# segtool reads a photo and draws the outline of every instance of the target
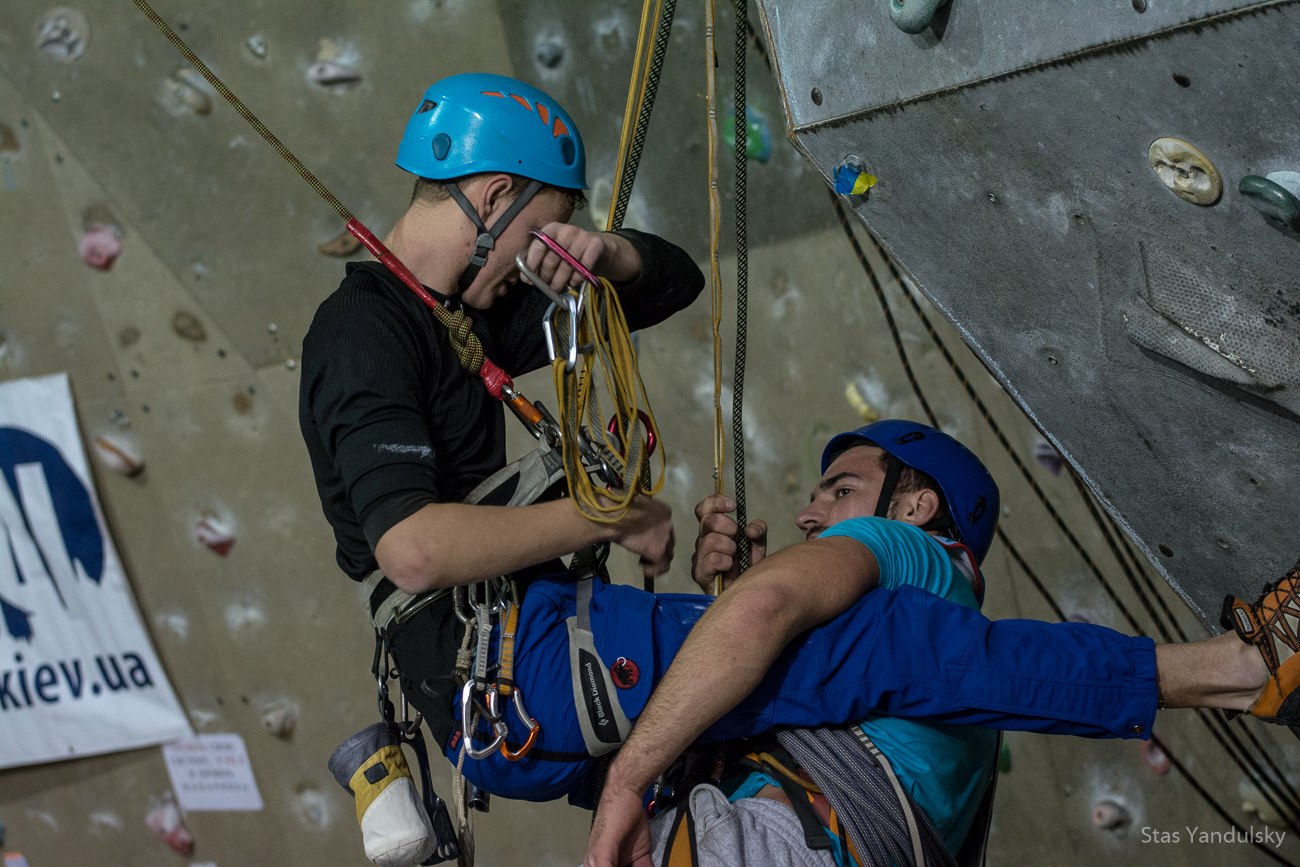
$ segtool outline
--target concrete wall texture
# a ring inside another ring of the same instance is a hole
[[[341,277],[342,261],[318,251],[343,229],[334,214],[187,65],[131,3],[85,0],[57,12],[80,31],[67,37],[48,25],[54,4],[7,0],[0,15],[0,380],[68,372],[85,443],[109,433],[138,450],[147,468],[131,479],[96,463],[95,483],[147,628],[196,731],[242,734],[266,805],[262,812],[188,814],[196,848],[189,864],[365,864],[349,798],[324,767],[336,743],[374,719],[371,646],[356,587],[339,575],[296,427],[297,355],[311,313]],[[381,235],[405,206],[411,179],[390,164],[406,116],[430,80],[470,68],[518,75],[554,92],[575,114],[590,141],[593,205],[577,219],[602,227],[640,4],[443,0],[185,3],[159,0],[157,10],[354,213]],[[750,102],[774,134],[770,159],[750,162],[750,349],[745,412],[749,511],[771,522],[775,546],[798,540],[789,517],[807,500],[823,439],[869,415],[921,417],[878,304],[819,178],[783,139],[780,105],[766,69],[751,57]],[[1170,751],[1225,812],[1219,814],[1179,771],[1160,775],[1136,742],[1095,742],[1009,734],[1010,767],[1001,777],[990,855],[992,864],[1263,864],[1275,860],[1249,843],[1197,843],[1188,833],[1265,825],[1243,806],[1243,772],[1194,713],[1163,713],[1157,729]],[[33,866],[186,864],[146,827],[144,815],[171,788],[159,748],[0,771],[2,849],[23,852]],[[1003,526],[1069,615],[1128,629],[1088,567],[1062,538],[926,334],[882,260],[870,253],[919,379],[945,427],[984,455],[1003,489]],[[673,237],[707,265],[702,8],[680,8],[662,90],[627,223]],[[639,338],[640,362],[670,456],[666,498],[676,512],[680,559],[660,589],[687,591],[693,503],[712,489],[712,373],[708,301]],[[1143,611],[1068,474],[1035,460],[1041,438],[933,310],[928,315],[1022,460],[1132,611]],[[482,865],[577,864],[590,817],[564,805],[497,801],[476,823]],[[1052,612],[1018,566],[996,545],[987,565],[989,614],[1052,619]],[[95,223],[117,226],[123,249],[109,271],[88,267],[77,251],[82,234]],[[1300,769],[1290,737],[1241,723],[1289,774]],[[232,527],[236,544],[222,557],[196,541],[195,525],[206,516]],[[1110,799],[1132,814],[1126,833],[1097,830],[1093,808]],[[325,85],[307,77],[319,60],[349,66],[360,79]],[[289,706],[298,712],[293,731],[269,731],[266,714]],[[1164,586],[1160,592],[1190,636],[1204,631]],[[521,382],[527,394],[553,404],[547,372]],[[735,256],[724,239],[723,274],[731,305]],[[1300,849],[1292,833],[1273,854],[1295,861]],[[614,558],[620,580],[639,580],[631,563]],[[1180,842],[1154,843],[1154,832],[1180,833]]]

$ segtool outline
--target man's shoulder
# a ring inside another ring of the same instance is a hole
[[[900,521],[876,517],[859,517],[840,522],[827,530],[821,537],[845,536],[856,540],[871,550],[879,565],[881,586],[885,588],[912,586],[931,592],[945,599],[978,608],[978,603],[967,579],[954,565],[952,557],[939,540],[919,527]]]

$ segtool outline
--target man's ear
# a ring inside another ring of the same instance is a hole
[[[478,210],[485,223],[490,225],[492,221],[488,218],[499,212],[503,212],[513,203],[515,196],[511,195],[515,180],[509,174],[497,173],[482,177],[478,195],[470,199]]]
[[[938,514],[940,506],[940,499],[936,492],[926,487],[918,490],[895,496],[893,515],[895,519],[923,528],[928,523]]]

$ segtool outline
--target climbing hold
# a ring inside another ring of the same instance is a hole
[[[1140,741],[1139,746],[1141,755],[1151,772],[1159,776],[1166,776],[1171,771],[1171,762],[1168,756],[1157,739],[1153,736],[1150,740]]]
[[[200,343],[206,340],[207,336],[203,324],[195,315],[185,311],[179,311],[174,314],[171,325],[173,332],[183,339],[195,343]]]
[[[763,114],[750,107],[746,107],[746,131],[745,150],[747,158],[764,164],[769,160],[772,150],[772,137],[769,123]],[[734,150],[736,142],[735,117],[733,111],[725,117],[723,132],[725,141],[729,149]]]
[[[292,737],[298,721],[299,713],[296,703],[285,697],[280,697],[267,702],[262,709],[262,723],[269,733],[278,738],[286,740]]]
[[[1126,833],[1132,822],[1132,817],[1128,810],[1121,804],[1111,799],[1102,799],[1095,803],[1092,810],[1092,820],[1094,827],[1100,830],[1110,832],[1118,836],[1122,836]]]
[[[1257,784],[1248,777],[1244,777],[1239,782],[1238,791],[1242,801],[1242,809],[1269,826],[1286,829],[1300,819],[1300,814],[1294,809],[1287,809],[1285,814],[1278,812],[1273,801],[1261,794]],[[1293,774],[1288,773],[1284,782],[1287,787],[1294,788],[1298,782]]]
[[[363,79],[361,73],[345,58],[342,50],[333,40],[326,38],[320,40],[316,61],[307,70],[308,80],[325,87],[353,84]]]
[[[72,63],[84,55],[89,39],[89,25],[85,15],[78,10],[66,7],[57,7],[47,12],[39,21],[36,28],[36,47],[45,55],[59,62]]]
[[[146,818],[146,826],[161,838],[171,848],[178,853],[187,857],[194,853],[194,840],[185,823],[174,797],[169,793],[161,799],[156,799]]]
[[[1034,443],[1033,452],[1035,460],[1055,476],[1060,474],[1064,463],[1063,458],[1049,442],[1040,438]]]
[[[98,270],[108,271],[122,251],[121,232],[115,225],[96,224],[86,229],[78,243],[79,255],[86,264]]]
[[[938,9],[947,3],[947,0],[890,0],[890,14],[896,26],[905,33],[912,34],[919,34],[930,26]]]
[[[327,60],[314,62],[307,70],[308,79],[323,86],[343,85],[359,82],[362,78],[361,73],[351,66],[340,62]]]
[[[318,252],[324,255],[341,258],[353,256],[361,249],[361,243],[358,239],[345,229],[333,238],[319,245]]]
[[[15,132],[6,124],[0,123],[0,155],[13,153],[17,153],[20,149],[20,143]]]
[[[252,56],[259,60],[264,60],[268,55],[268,44],[265,36],[259,33],[249,36],[245,43],[245,47]]]
[[[1279,172],[1265,177],[1250,175],[1244,176],[1239,183],[1239,191],[1251,206],[1261,213],[1269,224],[1283,231],[1300,233],[1300,182],[1296,183],[1293,190],[1284,182],[1297,173]]]
[[[232,528],[224,521],[213,515],[209,514],[200,518],[195,527],[195,536],[198,541],[221,556],[226,556],[235,542],[235,538]]]
[[[866,172],[865,165],[859,157],[849,155],[837,168],[834,180],[834,188],[836,193],[848,196],[863,196],[879,182],[876,177]]]
[[[108,469],[128,477],[134,477],[144,470],[144,463],[136,449],[120,435],[97,435],[93,441],[95,453],[101,461]]]
[[[857,415],[867,424],[880,420],[880,414],[865,398],[857,382],[850,381],[846,387],[845,392],[846,400]]]
[[[174,115],[180,115],[187,111],[202,116],[210,114],[212,107],[212,100],[209,94],[209,85],[200,73],[189,65],[179,69],[163,82],[163,103]]]
[[[1206,155],[1194,146],[1177,138],[1163,137],[1152,142],[1149,148],[1148,155],[1151,167],[1163,184],[1174,193],[1187,201],[1204,206],[1212,205],[1220,199],[1223,187],[1221,175]]]
[[[546,36],[538,39],[534,47],[534,58],[540,67],[550,70],[556,69],[562,64],[566,54],[565,45],[560,39],[553,36]]]

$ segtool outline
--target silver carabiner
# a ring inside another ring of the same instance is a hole
[[[561,295],[557,293],[538,275],[528,267],[523,252],[516,255],[515,263],[517,268],[532,285],[537,288],[550,298],[554,304],[560,305],[564,303]]]
[[[462,707],[463,745],[467,754],[472,758],[478,760],[487,758],[504,743],[508,729],[506,725],[497,715],[494,719],[492,707],[496,702],[490,697],[486,716],[493,729],[494,738],[485,748],[477,749],[472,745],[472,735],[477,726],[477,720],[485,716],[478,711],[472,696],[474,681],[470,680],[464,684],[461,697]],[[495,689],[488,696],[495,696]]]
[[[549,359],[554,362],[559,356],[554,333],[554,315],[560,307],[564,308],[569,318],[568,340],[565,349],[565,368],[567,373],[576,367],[579,350],[577,339],[578,321],[580,306],[580,296],[567,295],[562,299],[551,304],[543,316],[542,323]]]

